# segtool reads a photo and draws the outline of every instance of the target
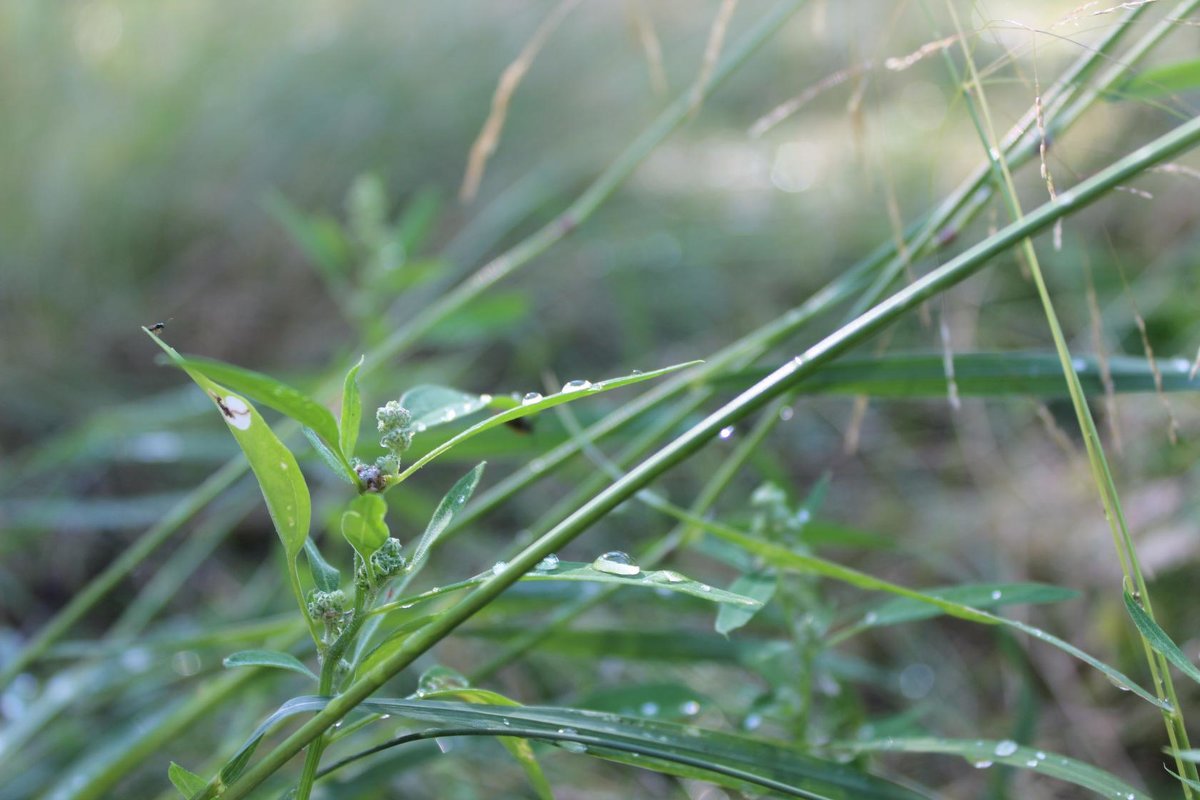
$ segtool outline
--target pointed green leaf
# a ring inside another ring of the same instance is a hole
[[[309,443],[325,465],[340,479],[357,487],[360,483],[357,475],[349,464],[338,456],[311,428],[303,427],[302,431]]]
[[[405,392],[400,398],[399,403],[412,413],[412,423],[418,431],[461,419],[486,407],[492,400],[491,396],[467,393],[448,387],[432,385],[420,385]]]
[[[562,561],[553,570],[535,571],[522,576],[521,581],[581,581],[632,586],[685,594],[713,602],[720,603],[755,611],[762,607],[760,600],[736,592],[723,590],[689,578],[673,570],[641,570],[633,575],[613,574],[594,567],[591,563]],[[490,577],[489,573],[482,577]]]
[[[315,585],[318,590],[326,592],[336,591],[340,588],[340,572],[325,560],[313,540],[310,538],[305,541],[304,549],[310,566],[310,571]]]
[[[370,557],[391,535],[385,519],[387,511],[387,503],[381,495],[373,493],[358,495],[351,503],[341,517],[341,530],[343,535],[366,564]]]
[[[703,362],[691,361],[644,373],[637,373],[596,383],[573,381],[564,386],[564,390],[536,401],[526,402],[481,421],[434,448],[404,470],[393,484],[399,483],[428,463],[464,441],[485,431],[528,415],[535,414],[558,405],[655,378],[693,366]]]
[[[266,650],[247,650],[234,653],[223,659],[223,666],[227,668],[248,667],[269,667],[293,671],[311,678],[316,681],[317,677],[310,669],[294,656],[285,652]]]
[[[1193,681],[1200,682],[1200,671],[1166,633],[1128,592],[1124,592],[1124,601],[1127,611],[1133,620],[1142,637],[1150,647],[1163,656]]]
[[[270,429],[255,408],[243,398],[210,379],[184,359],[172,348],[148,330],[144,329],[178,366],[185,370],[196,383],[207,392],[245,454],[262,490],[272,520],[287,554],[289,563],[293,563],[308,536],[311,514],[311,501],[307,486],[295,458]]]
[[[168,777],[172,784],[185,798],[189,798],[196,794],[205,790],[207,786],[207,781],[178,764],[171,761],[168,770]]]
[[[1065,601],[1078,597],[1078,592],[1065,587],[1031,582],[1016,583],[983,583],[933,588],[922,590],[926,595],[977,608],[992,608],[1018,604],[1045,604]],[[865,614],[863,625],[870,627],[881,627],[936,617],[942,612],[927,603],[907,598],[898,598],[883,603]]]
[[[339,428],[339,444],[341,452],[348,461],[353,457],[361,425],[362,405],[357,382],[357,375],[364,362],[365,357],[361,357],[358,361],[347,373],[344,380]]]
[[[414,573],[422,567],[429,551],[456,515],[465,505],[475,490],[482,476],[486,462],[482,462],[457,481],[440,502],[416,548],[409,564],[409,572]]]
[[[325,441],[336,454],[339,440],[338,424],[329,410],[302,392],[265,374],[210,359],[191,357],[183,359],[182,366],[192,372],[196,372],[246,395],[259,403],[270,407],[312,429]]]
[[[730,587],[730,592],[750,598],[758,603],[758,607],[752,607],[741,604],[724,604],[719,611],[715,623],[715,629],[719,634],[725,635],[747,624],[773,596],[777,585],[777,576],[770,572],[755,572],[738,577]]]

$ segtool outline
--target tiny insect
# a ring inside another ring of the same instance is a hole
[[[148,326],[148,330],[153,333],[158,333],[164,330],[167,325],[173,318],[169,318],[168,320],[164,321],[160,321]]]

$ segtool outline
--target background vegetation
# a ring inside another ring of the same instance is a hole
[[[1115,31],[1123,35],[1069,91],[1101,87],[1067,130],[1049,113],[1046,153],[1015,170],[1015,193],[1027,214],[1049,199],[1043,164],[1060,194],[1173,128],[1196,121],[1198,14],[1189,4],[810,2],[784,16],[772,2],[489,2],[37,3],[1,4],[0,242],[0,665],[6,665],[149,530],[166,542],[111,584],[0,695],[0,797],[172,796],[164,769],[172,759],[207,777],[288,697],[313,692],[296,674],[222,668],[231,651],[267,646],[296,622],[276,539],[255,485],[243,477],[209,504],[193,492],[240,451],[182,372],[161,367],[139,326],[170,319],[164,337],[180,350],[250,367],[313,391],[414,323],[485,263],[550,224],[679,96],[684,104],[762,25],[764,42],[570,234],[363,371],[365,413],[428,382],[500,397],[709,358],[794,309],[933,209],[987,158],[974,117],[985,106],[1001,135]],[[1078,593],[992,610],[1051,632],[1156,691],[1122,595],[1122,574],[1027,254],[1015,246],[854,349],[846,366],[732,426],[653,485],[657,495],[689,508],[724,468],[731,473],[710,507],[717,521],[910,588],[1039,583]],[[594,584],[522,584],[387,685],[389,698],[413,693],[422,669],[445,664],[524,704],[594,708],[766,737],[942,797],[1080,797],[1088,790],[1025,768],[978,769],[914,741],[1012,741],[1095,765],[1148,797],[1178,795],[1160,711],[1037,637],[948,617],[846,633],[887,596],[810,576],[784,578],[767,610],[727,638],[713,631],[716,606],[626,588],[557,630],[554,615],[596,591]],[[1187,374],[1197,345],[1197,157],[1183,153],[1109,193],[1033,244],[1091,406],[1161,626],[1194,657],[1197,413]],[[598,453],[546,466],[546,453],[655,388],[648,382],[537,415],[531,433],[500,428],[465,444],[388,496],[393,536],[415,541],[449,486],[482,459],[490,464],[470,518],[435,554],[421,588],[464,579],[510,557],[610,481]],[[394,748],[316,785],[327,797],[534,797],[525,773],[488,739],[458,738]],[[628,468],[867,307],[868,279],[743,363],[724,363],[598,444]],[[718,797],[741,792],[538,746],[538,758],[557,796]],[[652,501],[623,503],[558,555],[585,562],[610,549],[644,553],[676,526]],[[456,196],[500,75],[552,15],[564,12],[513,94],[499,139],[473,201]],[[732,554],[693,518],[667,565],[718,587],[780,563]],[[971,220],[939,227],[937,253],[917,252],[884,298],[1011,222],[1001,187]],[[314,495],[314,535],[346,574],[351,556],[335,532],[347,495],[298,436],[293,443]],[[968,358],[951,397],[943,356],[1006,353],[999,379],[972,383]],[[549,634],[528,652],[492,661],[527,630]],[[755,121],[797,96],[803,107],[764,132]],[[905,752],[861,756],[851,744],[889,739]],[[273,797],[297,780],[298,758],[261,792]],[[395,732],[395,720],[336,753],[334,760]],[[520,474],[537,480],[520,493],[484,494]],[[1135,64],[1128,53],[1159,25],[1166,31]],[[1184,712],[1196,707],[1194,682],[1175,685]],[[157,726],[191,702],[196,713],[169,730]],[[882,370],[882,359],[916,352],[926,357]],[[722,42],[713,23],[733,10]],[[1041,384],[1017,380],[1040,367]]]

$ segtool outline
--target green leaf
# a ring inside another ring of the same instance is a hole
[[[851,754],[877,752],[900,753],[942,754],[957,756],[978,767],[1000,764],[1028,770],[1091,790],[1107,798],[1119,798],[1131,800],[1151,800],[1150,796],[1137,790],[1104,770],[1074,759],[1029,747],[1021,746],[1010,740],[959,740],[936,738],[889,738],[882,740],[861,742],[857,741],[836,743],[831,747]]]
[[[196,794],[205,790],[207,786],[207,781],[178,764],[171,761],[168,770],[168,777],[173,785],[185,798],[189,798]]]
[[[584,382],[565,386],[564,391],[544,397],[534,402],[523,403],[486,419],[463,431],[429,451],[402,472],[393,485],[401,482],[428,463],[462,442],[485,431],[522,417],[537,413],[561,404],[655,378],[693,366],[702,362],[692,361],[645,373],[637,373],[592,384]]]
[[[234,653],[223,659],[223,666],[227,668],[248,667],[269,667],[293,671],[311,678],[316,682],[317,676],[295,656],[285,652],[266,650],[247,650]]]
[[[736,592],[723,590],[691,579],[673,570],[641,570],[635,575],[617,575],[597,569],[590,563],[562,561],[552,570],[531,572],[521,577],[520,581],[581,581],[647,588],[690,595],[706,600],[754,611],[763,607],[760,600]]]
[[[1120,87],[1119,93],[1143,99],[1154,99],[1200,88],[1200,59],[1175,63],[1141,71],[1134,75]]]
[[[450,524],[454,517],[465,505],[475,490],[482,476],[486,462],[482,462],[457,481],[439,503],[414,551],[407,570],[414,574],[422,567],[429,551]]]
[[[420,385],[405,392],[399,399],[400,404],[412,413],[412,423],[418,431],[457,420],[486,407],[492,400],[491,396],[466,393],[449,387],[430,385]]]
[[[844,358],[828,364],[795,386],[797,393],[853,395],[894,398],[945,397],[948,390],[943,354],[922,354],[918,353]],[[1057,353],[1015,352],[1011,353],[973,353],[955,354],[953,360],[955,381],[959,395],[987,397],[1021,395],[1048,397],[1068,397],[1068,390]],[[1146,358],[1112,357],[1107,360],[1115,393],[1156,392],[1154,370]],[[1189,379],[1190,364],[1175,359],[1161,359],[1156,362],[1164,391],[1200,390],[1200,379]],[[1099,361],[1094,358],[1075,357],[1073,361],[1084,392],[1091,395],[1101,395],[1105,391]],[[721,376],[714,382],[719,386],[744,389],[765,376],[767,370],[753,369]]]
[[[703,661],[749,664],[765,648],[765,640],[751,640],[741,637],[731,639],[712,633],[684,632],[668,629],[640,630],[604,627],[581,630],[562,629],[537,645],[539,651],[592,661],[608,657],[627,660],[671,662],[685,664]],[[464,629],[461,635],[502,642],[518,638],[528,633],[527,629],[508,626],[481,626]]]
[[[374,493],[367,493],[358,496],[352,500],[341,518],[341,531],[343,535],[363,560],[364,564],[369,563],[370,556],[384,544],[391,534],[386,522],[387,504],[381,495]]]
[[[339,590],[341,581],[339,571],[325,560],[313,540],[310,538],[305,541],[304,549],[310,566],[310,571],[316,588],[321,591],[328,592]]]
[[[333,415],[328,409],[297,389],[262,373],[213,360],[193,357],[184,358],[181,365],[190,372],[196,372],[246,395],[258,402],[270,407],[312,429],[340,456],[338,424]]]
[[[985,583],[933,588],[922,590],[925,595],[977,608],[992,608],[1018,604],[1045,604],[1064,601],[1078,597],[1079,593],[1068,588],[1045,584],[1028,582],[1024,583]],[[907,598],[899,598],[886,602],[867,612],[862,623],[863,627],[881,627],[927,619],[938,616],[942,611],[926,603]]]
[[[1127,591],[1124,594],[1124,603],[1129,614],[1142,637],[1150,647],[1167,659],[1193,681],[1200,682],[1200,671],[1166,633]]]
[[[345,283],[345,276],[349,250],[340,228],[334,220],[321,216],[310,216],[294,206],[287,198],[277,191],[272,191],[263,199],[266,208],[317,268],[324,279],[334,288],[342,288]]]
[[[430,614],[409,618],[397,624],[393,623],[389,629],[387,637],[372,649],[362,658],[356,671],[356,676],[360,677],[371,671],[376,665],[386,659],[394,652],[401,647],[410,634],[424,626],[437,617]]]
[[[235,439],[244,452],[264,495],[272,521],[284,546],[289,562],[293,564],[308,535],[311,516],[311,501],[307,486],[294,456],[272,432],[255,408],[243,398],[212,380],[154,334],[144,329],[178,366],[184,370],[213,400]]]
[[[702,779],[740,790],[751,785],[790,795],[845,800],[917,800],[923,796],[910,789],[869,774],[853,766],[819,759],[786,745],[676,723],[638,719],[580,709],[524,706],[506,707],[442,701],[371,698],[359,704],[358,710],[391,715],[492,734],[544,740],[574,752],[690,778]],[[278,722],[296,714],[320,711],[330,702],[328,697],[298,697],[288,701],[258,727],[229,764],[239,772],[263,737]],[[429,736],[446,735],[431,729]]]
[[[777,579],[775,573],[755,572],[738,577],[730,587],[732,593],[745,596],[757,602],[759,606],[755,608],[739,604],[723,604],[715,621],[715,629],[719,634],[725,635],[747,624],[764,604],[770,601],[776,589]]]
[[[1018,621],[994,615],[976,608],[901,586],[819,557],[796,552],[775,544],[758,539],[724,525],[663,505],[660,510],[707,531],[721,539],[734,543],[761,557],[768,563],[780,569],[820,575],[868,590],[886,592],[930,605],[949,615],[977,623],[1002,626],[1024,632],[1073,656],[1101,672],[1116,685],[1128,690],[1157,707],[1170,711],[1170,705],[1141,687],[1124,674],[1067,642],[1045,631]]]
[[[332,450],[311,428],[303,427],[302,432],[324,464],[337,476],[344,481],[357,487],[359,483],[358,476],[350,465]]]
[[[353,457],[360,429],[361,422],[362,406],[357,381],[357,375],[364,362],[364,357],[360,356],[359,360],[347,373],[344,380],[339,428],[339,444],[340,450],[346,460]]]
[[[506,736],[497,738],[522,767],[534,790],[541,800],[554,800],[553,791],[527,739]],[[461,700],[466,702],[507,707],[517,707],[521,704],[493,691],[468,687],[461,687],[421,693],[421,698],[429,700]]]

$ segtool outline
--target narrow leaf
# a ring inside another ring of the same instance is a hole
[[[411,412],[414,426],[421,430],[461,419],[488,406],[492,400],[491,396],[466,393],[449,387],[430,385],[420,385],[405,392],[400,398],[399,403]]]
[[[311,502],[307,486],[294,456],[272,432],[256,409],[246,400],[210,379],[184,359],[171,347],[147,330],[148,335],[210,396],[245,454],[262,490],[271,518],[292,564],[307,538],[311,517]]]
[[[415,550],[409,565],[409,571],[414,573],[422,567],[428,553],[437,540],[450,524],[454,517],[465,505],[475,490],[482,476],[486,462],[482,462],[457,481],[447,494],[441,500]]]
[[[770,601],[776,589],[777,579],[776,574],[765,572],[755,572],[738,577],[730,587],[732,593],[745,596],[757,602],[758,607],[751,607],[741,604],[723,604],[715,621],[715,630],[724,636],[748,623],[764,604]]]
[[[302,674],[316,681],[318,677],[295,656],[284,652],[267,650],[247,650],[234,653],[226,657],[223,661],[223,666],[227,668],[248,667],[269,667],[288,670]]]
[[[1141,71],[1133,75],[1120,89],[1120,94],[1146,99],[1158,98],[1195,90],[1200,88],[1200,59],[1174,63]]]
[[[357,375],[364,362],[364,357],[360,357],[358,361],[347,373],[344,380],[339,428],[339,442],[340,450],[346,460],[353,458],[361,425],[362,405],[357,382]]]
[[[355,497],[341,517],[341,532],[366,564],[372,555],[389,538],[390,532],[385,519],[387,511],[387,503],[381,495],[374,493],[367,493]]]
[[[1018,604],[1045,604],[1064,601],[1078,597],[1079,593],[1068,588],[1038,583],[983,583],[924,589],[924,593],[929,596],[977,608],[992,608]],[[867,612],[862,623],[865,627],[881,627],[926,619],[938,616],[942,611],[926,603],[907,598],[898,598],[884,603]]]
[[[329,409],[297,389],[265,374],[214,360],[194,357],[183,358],[182,366],[190,371],[194,371],[244,394],[252,399],[281,413],[314,430],[332,449],[337,448],[339,439],[337,423]]]
[[[305,541],[304,547],[314,584],[318,590],[326,592],[334,591],[340,588],[341,579],[339,571],[325,560],[313,540],[310,538]]]
[[[171,761],[168,770],[168,778],[176,789],[186,798],[191,798],[194,794],[204,791],[207,786],[207,781],[178,764]]]
[[[1166,633],[1134,599],[1128,592],[1124,592],[1124,600],[1126,608],[1143,638],[1151,648],[1163,656],[1193,681],[1200,682],[1200,671]]]
[[[338,477],[351,485],[358,486],[359,480],[356,474],[349,464],[333,451],[312,428],[303,427],[302,432],[324,464]]]
[[[487,430],[561,404],[655,378],[693,366],[702,362],[692,361],[645,373],[637,373],[592,384],[578,380],[565,385],[563,391],[536,400],[523,403],[479,422],[429,451],[402,472],[395,483],[399,483],[428,463],[462,442]]]

